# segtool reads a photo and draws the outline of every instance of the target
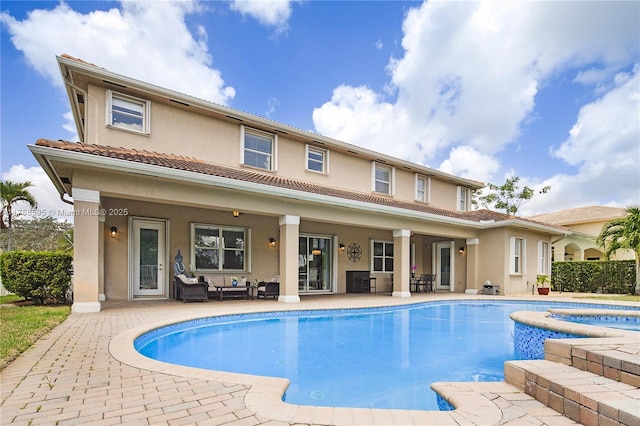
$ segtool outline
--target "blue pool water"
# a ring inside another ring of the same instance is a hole
[[[640,331],[640,317],[632,316],[599,315],[587,316],[582,316],[560,315],[554,317],[560,320],[584,324],[601,326],[631,331]]]
[[[148,357],[171,363],[208,369],[287,378],[292,381],[284,397],[288,403],[310,405],[434,410],[438,409],[436,394],[428,386],[434,381],[503,381],[503,362],[515,358],[513,338],[514,326],[508,315],[518,310],[543,311],[553,307],[580,307],[576,304],[465,301],[461,302],[434,302],[397,307],[351,310],[305,311],[239,315],[209,318],[165,327],[146,334],[135,341],[136,349]]]

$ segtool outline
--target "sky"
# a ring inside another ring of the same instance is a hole
[[[521,184],[537,189],[550,185],[552,190],[522,205],[517,214],[524,216],[589,205],[624,207],[640,204],[640,1],[484,1],[238,1],[4,1],[0,2],[1,54],[0,171],[3,180],[33,182],[32,192],[42,210],[71,208],[64,204],[27,147],[39,138],[78,140],[55,57],[65,53],[120,74],[466,178],[499,185],[517,175]]]

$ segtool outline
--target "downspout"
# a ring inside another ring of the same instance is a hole
[[[60,195],[60,198],[62,202],[72,205],[74,205],[74,202],[70,200],[68,200],[64,198],[65,194],[64,193]]]

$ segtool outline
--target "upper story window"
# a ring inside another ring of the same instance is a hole
[[[415,193],[415,201],[426,203],[430,202],[430,178],[422,176],[416,174],[415,187],[416,192]]]
[[[242,152],[242,164],[249,166],[271,171],[276,171],[275,156],[277,141],[277,135],[270,134],[241,126]]]
[[[117,93],[107,90],[107,94],[106,98],[107,102],[107,125],[122,129],[140,133],[149,134],[149,128],[150,102],[145,100]]]
[[[328,151],[308,145],[306,147],[306,170],[327,174],[328,172]]]
[[[466,188],[458,186],[457,189],[457,210],[465,212],[469,210],[469,197],[470,191]]]
[[[521,275],[525,274],[525,270],[526,240],[518,237],[510,237],[510,274],[515,275]]]
[[[393,242],[371,240],[371,252],[372,256],[371,261],[373,272],[393,272],[394,256],[394,246]]]
[[[247,271],[247,243],[249,230],[245,228],[236,228],[213,225],[199,224],[194,223],[191,230],[192,250],[191,264],[199,272],[212,271]]]
[[[540,275],[549,275],[550,271],[550,243],[546,241],[538,241],[538,269],[537,273]]]
[[[374,192],[376,192],[388,195],[393,195],[394,191],[394,169],[393,167],[377,163],[374,162],[372,166],[373,188]]]

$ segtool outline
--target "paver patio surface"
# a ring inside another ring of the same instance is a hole
[[[104,302],[101,313],[73,314],[0,373],[1,424],[35,425],[50,424],[68,425],[81,424],[102,425],[117,424],[140,425],[156,424],[241,425],[329,424],[342,423],[340,415],[346,424],[401,424],[416,423],[415,416],[403,416],[402,410],[377,410],[377,415],[365,410],[354,414],[357,409],[317,409],[313,407],[291,405],[296,412],[291,421],[282,421],[276,412],[273,416],[247,408],[246,399],[251,385],[212,379],[191,374],[175,374],[129,365],[113,357],[109,350],[110,343],[115,336],[137,327],[204,316],[265,311],[357,307],[412,303],[443,298],[460,298],[464,295],[416,295],[410,299],[393,298],[386,295],[355,296],[343,295],[303,297],[301,303],[289,304],[266,300],[191,303],[185,304],[173,301]],[[456,420],[455,412],[424,412],[422,418],[429,424],[474,424],[463,418]],[[511,404],[504,408],[514,420],[502,424],[525,424],[523,417],[513,416]],[[551,414],[542,406],[536,406],[542,418]],[[509,395],[506,401],[516,401],[521,398]],[[563,419],[570,425],[569,419],[552,415],[556,421]],[[484,424],[481,411],[477,424]],[[334,413],[329,418],[323,417],[328,412]],[[537,424],[551,424],[539,419]],[[531,420],[536,418],[529,415],[526,424]]]

